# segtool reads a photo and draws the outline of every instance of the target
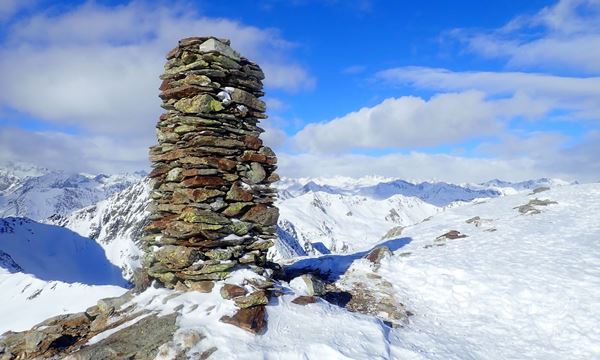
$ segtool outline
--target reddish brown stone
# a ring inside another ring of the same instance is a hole
[[[243,202],[248,202],[252,200],[253,198],[253,194],[243,189],[237,181],[236,184],[235,182],[227,193],[226,200],[232,201]]]
[[[166,165],[161,165],[163,166],[158,166],[153,169],[148,176],[148,177],[153,178],[163,175],[169,171],[170,169],[170,167]]]
[[[266,181],[270,183],[275,182],[280,180],[280,176],[276,173],[273,173],[267,177]]]
[[[305,305],[309,304],[314,303],[318,300],[317,299],[315,296],[299,296],[293,300],[292,299],[292,303],[300,305]]]
[[[212,281],[191,281],[186,283],[190,290],[197,291],[203,293],[210,293],[214,287],[215,283]]]
[[[153,221],[144,228],[145,232],[150,233],[157,233],[165,229],[170,222],[168,219],[160,219],[162,220],[157,220]]]
[[[174,99],[178,99],[190,97],[193,97],[201,92],[202,90],[201,88],[191,85],[185,85],[177,87],[162,91],[159,96],[163,100]]]
[[[179,47],[176,47],[169,51],[166,56],[166,59],[169,60],[176,57],[179,53],[180,51]]]
[[[222,170],[227,171],[234,169],[236,167],[237,163],[236,161],[224,158],[220,158],[222,159],[218,159],[218,168]]]
[[[179,43],[179,48],[202,43],[208,39],[210,39],[207,37],[190,37],[179,40],[178,45]]]
[[[159,88],[160,91],[164,91],[169,89],[170,87],[171,81],[170,79],[166,79],[164,80],[163,80]]]
[[[279,214],[278,209],[274,207],[268,207],[263,204],[257,204],[248,210],[240,220],[253,222],[265,226],[276,225]]]
[[[247,294],[247,290],[240,286],[232,284],[226,284],[221,288],[220,293],[223,298],[227,300],[232,299],[236,297],[243,296]]]
[[[159,118],[162,121],[166,120],[171,116],[167,113],[162,113]]]
[[[266,163],[270,165],[274,165],[277,164],[277,158],[275,157],[267,157]]]
[[[171,161],[176,160],[183,157],[187,155],[188,152],[184,149],[177,149],[175,150],[169,151],[165,153],[157,155],[150,155],[150,161],[152,162],[167,161]]]
[[[190,188],[201,187],[218,187],[224,185],[225,181],[221,177],[213,176],[197,176],[186,179],[182,182],[185,186]]]
[[[215,189],[177,189],[173,194],[172,199],[173,203],[178,204],[186,204],[192,202],[203,202],[208,199],[224,194],[220,191]]]
[[[247,148],[254,150],[258,150],[262,145],[262,141],[259,137],[250,135],[245,135],[243,138],[244,143]]]
[[[259,154],[255,152],[249,151],[245,151],[243,155],[239,158],[241,159],[239,160],[252,162],[252,161],[261,163],[265,163],[267,162],[267,158],[265,155]]]
[[[232,170],[236,167],[237,163],[236,161],[225,158],[209,157],[189,157],[182,159],[180,161],[187,164],[198,165],[204,165],[213,167],[217,168],[223,171],[228,171]]]
[[[265,306],[255,306],[251,307],[238,310],[237,313],[232,316],[223,316],[219,321],[236,326],[254,334],[260,334],[264,332],[267,326],[266,317],[266,311]]]
[[[467,237],[467,235],[463,234],[456,230],[450,230],[450,231],[438,237],[438,239],[440,239],[447,238],[445,239],[453,240]]]

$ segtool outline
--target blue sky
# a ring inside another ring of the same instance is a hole
[[[123,172],[148,167],[146,149],[154,142],[153,127],[160,112],[157,87],[164,54],[182,37],[212,34],[231,38],[233,46],[265,68],[269,119],[264,122],[266,141],[280,154],[280,173],[290,176],[380,175],[418,180],[479,181],[494,178],[517,180],[544,176],[586,181],[600,180],[600,2],[596,0],[529,1],[424,1],[420,2],[363,0],[231,1],[87,1],[3,0],[0,4],[0,75],[5,82],[0,92],[0,160],[26,161],[49,167],[92,172]]]

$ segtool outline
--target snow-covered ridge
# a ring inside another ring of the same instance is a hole
[[[531,190],[540,187],[552,187],[566,185],[570,183],[559,179],[548,179],[544,178],[514,183],[500,180],[492,180],[488,182],[479,184],[455,184],[443,182],[414,182],[398,179],[379,177],[349,178],[341,177],[333,178],[284,178],[274,185],[280,190],[280,198],[285,199],[302,195],[311,192],[323,192],[332,194],[351,195],[359,195],[377,199],[386,199],[395,195],[400,195],[416,197],[427,203],[437,206],[446,206],[457,201],[468,202],[478,198],[487,198],[516,193],[520,191]]]
[[[597,220],[600,213],[600,184],[562,186],[534,194],[530,191],[473,202],[438,213],[428,220],[405,228],[400,239],[393,240],[393,255],[384,257],[376,271],[361,255],[363,251],[295,259],[296,264],[307,264],[323,270],[341,270],[367,279],[377,277],[391,285],[390,292],[413,313],[406,327],[390,328],[375,317],[351,312],[324,300],[304,306],[295,305],[292,300],[301,293],[289,283],[281,282],[287,291],[267,306],[269,325],[265,334],[258,337],[222,323],[218,318],[232,312],[232,304],[221,300],[218,285],[209,293],[176,293],[163,289],[150,289],[122,307],[134,305],[163,314],[183,309],[177,323],[183,332],[196,331],[204,335],[195,350],[199,352],[215,346],[214,358],[264,358],[309,359],[326,357],[336,359],[594,359],[600,356],[598,320],[600,291],[600,275],[597,265],[600,261],[600,224]],[[3,295],[0,317],[20,329],[58,313],[82,310],[100,297],[113,296],[123,290],[118,288],[70,285],[59,282],[40,283],[22,273],[9,274],[0,268],[0,291]],[[535,199],[542,200],[534,203],[540,213],[522,214],[517,208]],[[456,230],[467,237],[450,240],[439,237],[450,230]],[[325,203],[337,194],[315,193],[326,210]],[[57,304],[60,300],[64,303],[62,311]],[[390,246],[390,240],[380,242]]]
[[[334,194],[320,191],[312,191],[293,198],[282,200],[277,204],[280,209],[279,234],[281,241],[288,243],[287,239],[293,238],[302,248],[306,254],[321,254],[354,252],[368,247],[379,241],[389,229],[400,226],[405,227],[419,222],[443,210],[442,208],[429,204],[415,197],[396,195],[383,199],[374,199],[367,196]]]
[[[49,223],[65,227],[81,235],[96,241],[104,250],[108,259],[114,264],[121,268],[125,278],[131,279],[136,268],[140,266],[140,241],[147,216],[146,208],[150,200],[149,195],[150,189],[149,180],[146,179],[135,183],[129,187],[105,200],[63,216],[54,216],[48,219]]]
[[[142,173],[118,175],[101,175],[79,174],[45,169],[17,164],[13,164],[6,167],[0,167],[0,217],[14,216],[27,217],[36,220],[41,220],[56,214],[63,215],[93,204],[105,199],[109,196],[126,188],[142,178]]]

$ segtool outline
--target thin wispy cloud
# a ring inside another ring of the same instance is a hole
[[[555,4],[544,8],[532,15],[520,15],[500,28],[482,32],[465,29],[456,29],[451,33],[458,39],[466,43],[469,50],[482,56],[499,58],[507,60],[507,65],[512,68],[567,70],[596,74],[600,73],[600,2],[596,0],[561,0]]]

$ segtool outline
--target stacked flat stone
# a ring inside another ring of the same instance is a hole
[[[265,119],[266,104],[258,98],[264,95],[262,81],[264,75],[259,66],[240,55],[231,48],[228,40],[205,37],[193,37],[179,41],[179,46],[168,53],[162,80],[160,97],[165,111],[160,117],[157,127],[158,145],[149,148],[153,170],[149,176],[154,180],[150,210],[151,223],[147,226],[145,239],[148,250],[145,265],[149,277],[158,281],[168,288],[180,287],[195,288],[208,281],[225,279],[235,269],[247,267],[262,275],[268,275],[266,253],[273,244],[278,211],[273,205],[277,193],[269,184],[279,179],[275,172],[277,159],[273,151],[262,144],[259,135],[264,131],[257,125],[260,119]]]

